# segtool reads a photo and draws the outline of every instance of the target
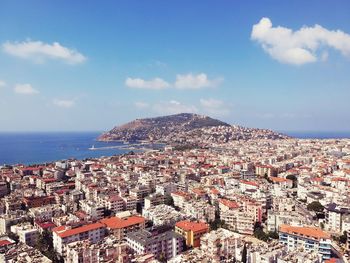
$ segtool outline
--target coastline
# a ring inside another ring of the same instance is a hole
[[[80,160],[85,159],[124,154],[133,151],[143,151],[154,150],[154,147],[149,147],[149,145],[164,145],[164,142],[148,142],[142,141],[138,142],[112,141],[99,141],[98,138],[101,132],[0,132],[0,165],[7,164],[16,164],[20,163],[29,165],[32,164],[53,162],[66,159],[76,159]],[[350,132],[343,132],[292,131],[280,131],[296,139],[350,139]],[[94,145],[97,148],[93,150],[89,149]]]

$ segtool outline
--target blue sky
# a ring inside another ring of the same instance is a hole
[[[132,1],[26,1],[2,0],[0,7],[0,131],[18,131],[105,130],[132,119],[183,112],[192,112],[209,115],[231,123],[247,126],[280,130],[304,130],[343,131],[350,130],[350,11],[350,3],[346,1],[234,1]]]

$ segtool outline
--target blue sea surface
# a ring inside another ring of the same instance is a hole
[[[350,138],[350,131],[279,131],[282,133],[290,136],[295,138],[304,139],[339,139]]]
[[[42,163],[71,158],[82,159],[94,157],[109,156],[125,153],[131,151],[126,149],[114,149],[88,150],[94,145],[95,148],[110,146],[118,146],[124,144],[121,142],[99,142],[95,139],[102,133],[98,132],[42,132],[20,133],[0,133],[0,165],[7,164],[29,164]]]

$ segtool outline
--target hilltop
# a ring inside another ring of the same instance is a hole
[[[262,139],[284,139],[289,137],[273,131],[265,129],[246,128],[239,126],[234,126],[219,120],[207,116],[189,113],[182,113],[173,115],[157,117],[153,118],[137,119],[128,123],[115,127],[111,130],[101,135],[97,140],[104,141],[115,141],[119,140],[128,141],[151,141],[158,142],[191,143],[223,143],[235,140],[244,140],[261,138]]]

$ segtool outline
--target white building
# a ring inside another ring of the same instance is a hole
[[[82,211],[84,211],[87,215],[91,217],[92,220],[95,220],[102,219],[104,214],[104,207],[102,204],[94,202],[87,200],[80,200],[79,203]]]
[[[85,240],[89,240],[90,242],[95,243],[101,240],[105,235],[105,225],[101,223],[95,223],[73,228],[66,226],[60,226],[53,229],[53,246],[56,252],[60,255],[64,255],[66,249],[66,245],[73,242]]]
[[[178,234],[173,231],[169,231],[158,234],[151,233],[145,230],[140,230],[140,231],[128,233],[126,239],[129,247],[139,255],[146,254],[154,254],[158,259],[162,254],[167,260],[174,257],[182,252],[184,244],[184,240],[182,236]]]
[[[288,225],[281,225],[279,229],[279,238],[280,242],[286,245],[288,249],[293,251],[297,249],[302,248],[306,251],[312,252],[316,252],[321,255],[323,259],[329,259],[331,256],[331,239],[330,235],[326,232],[318,228],[312,227],[296,227]]]
[[[34,227],[34,226],[29,223],[23,223],[25,224],[20,224],[11,226],[11,232],[19,236],[19,241],[30,246],[35,246],[39,236],[39,230],[35,228]]]

